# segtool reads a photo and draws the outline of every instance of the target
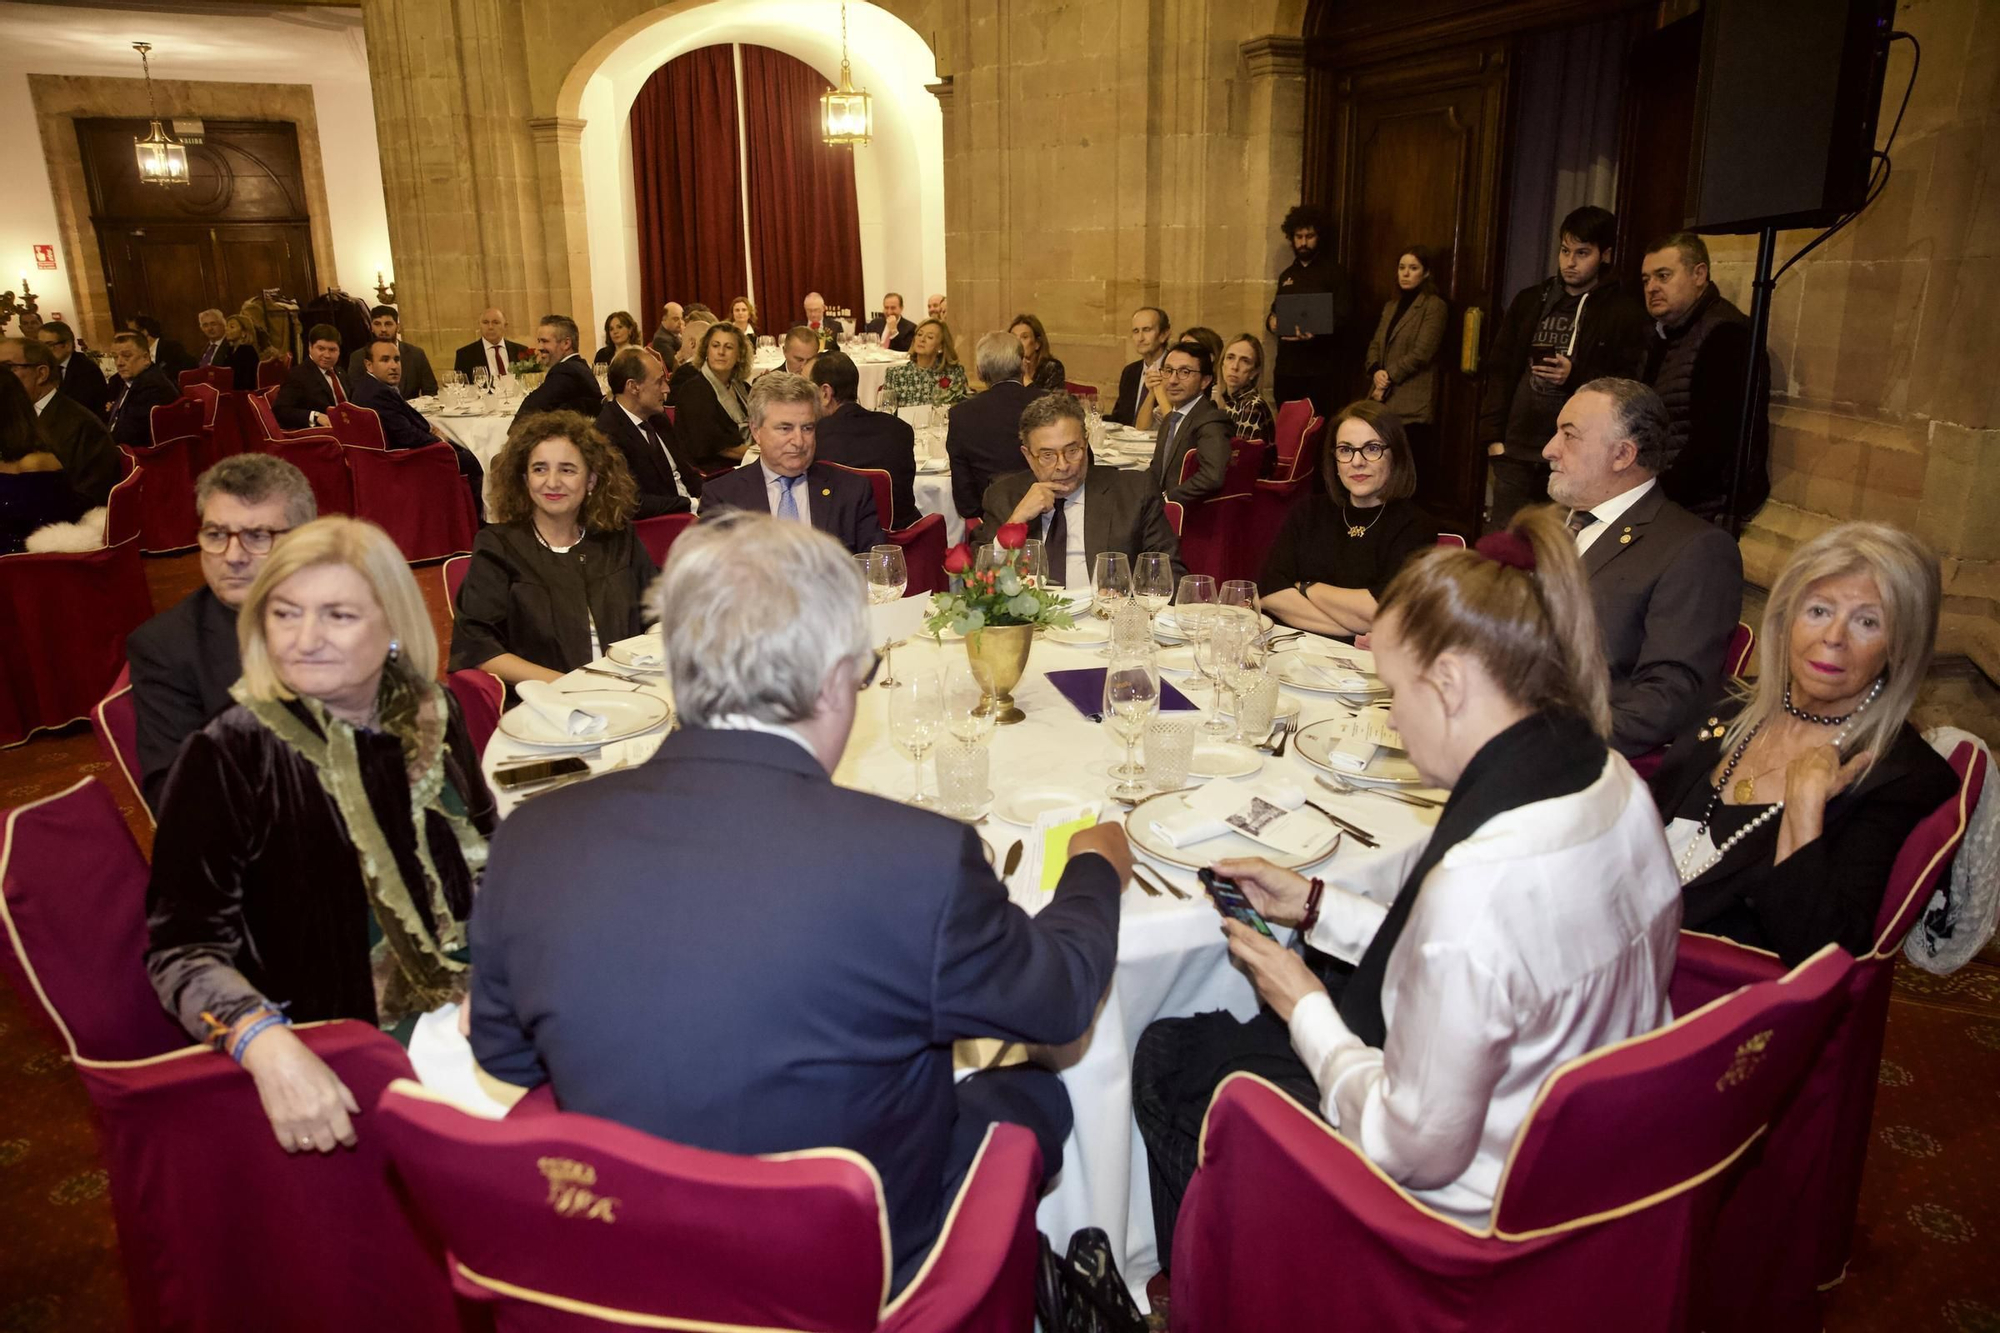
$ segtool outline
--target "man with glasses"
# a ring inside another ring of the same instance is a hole
[[[37,415],[37,430],[47,450],[60,461],[73,492],[84,508],[103,505],[119,475],[118,454],[104,425],[96,416],[61,392],[61,372],[55,357],[42,342],[10,337],[0,341],[0,359],[26,391]]]
[[[984,496],[984,531],[995,532],[1005,523],[1029,523],[1031,536],[1044,541],[1048,575],[1070,589],[1089,587],[1094,560],[1101,551],[1116,551],[1132,557],[1149,550],[1167,553],[1172,559],[1176,580],[1184,571],[1176,537],[1166,519],[1160,494],[1141,473],[1091,465],[1083,410],[1075,397],[1066,393],[1045,395],[1031,402],[1022,414],[1019,435],[1029,470],[997,478]]]
[[[1213,364],[1209,351],[1198,343],[1183,343],[1169,350],[1164,360],[1164,387],[1171,410],[1159,426],[1150,474],[1154,485],[1168,500],[1190,505],[1220,491],[1231,456],[1232,421],[1213,402],[1208,391],[1213,382]],[[1184,484],[1181,480],[1184,458],[1192,450],[1200,460],[1196,471]]]
[[[184,740],[233,702],[228,690],[241,675],[236,625],[237,613],[262,565],[281,535],[316,518],[316,503],[307,477],[295,466],[267,453],[244,453],[226,457],[201,475],[195,485],[201,567],[206,585],[132,632],[127,641],[143,796],[154,812],[159,809],[168,774]]]

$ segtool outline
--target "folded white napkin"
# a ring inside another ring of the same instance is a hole
[[[548,682],[530,681],[517,685],[517,694],[523,704],[550,726],[568,736],[587,737],[603,733],[608,727],[608,716],[571,706],[561,692]]]
[[[1267,778],[1247,783],[1218,778],[1182,798],[1185,809],[1151,820],[1152,831],[1178,850],[1233,831],[1288,855],[1304,856],[1329,840],[1331,834],[1322,824],[1297,814],[1306,803],[1305,789],[1283,778]]]
[[[657,634],[642,634],[613,643],[611,647],[621,649],[629,659],[628,665],[655,668],[663,666],[665,662],[661,640]]]
[[[1342,738],[1328,751],[1328,760],[1334,767],[1353,772],[1364,772],[1380,748],[1402,750],[1406,748],[1400,735],[1389,723],[1386,715],[1378,709],[1368,709],[1353,717],[1342,719],[1335,730]]]
[[[1307,678],[1326,688],[1343,691],[1366,692],[1375,688],[1374,682],[1367,676],[1343,661],[1311,654],[1299,653],[1289,656],[1295,668]]]

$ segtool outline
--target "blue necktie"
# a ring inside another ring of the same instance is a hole
[[[780,500],[777,516],[782,520],[798,521],[800,516],[793,489],[802,477],[779,477],[783,490]]]

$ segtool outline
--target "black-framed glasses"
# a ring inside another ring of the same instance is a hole
[[[277,537],[289,532],[292,528],[233,528],[205,525],[198,531],[198,543],[203,551],[214,554],[226,553],[232,539],[239,541],[246,552],[252,555],[263,555],[270,551]]]
[[[1359,447],[1348,444],[1338,444],[1334,451],[1337,461],[1350,462],[1358,455],[1368,461],[1377,461],[1383,457],[1386,452],[1386,446],[1379,442],[1371,442]]]

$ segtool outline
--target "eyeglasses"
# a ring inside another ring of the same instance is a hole
[[[1187,365],[1185,366],[1168,366],[1163,368],[1164,375],[1169,378],[1179,378],[1183,377],[1192,378],[1198,377],[1201,373],[1199,366]]]
[[[214,554],[221,554],[227,551],[232,539],[238,540],[247,554],[262,555],[269,552],[278,536],[290,531],[291,527],[279,528],[225,528],[217,526],[203,526],[198,533],[198,542],[203,551]]]
[[[1337,461],[1350,462],[1358,455],[1370,462],[1382,459],[1387,449],[1381,442],[1371,442],[1359,447],[1346,444],[1337,445],[1334,451]]]
[[[1039,467],[1051,467],[1061,463],[1074,463],[1082,460],[1085,455],[1085,446],[1078,444],[1065,447],[1059,452],[1042,450],[1034,452],[1031,456],[1032,461]]]

